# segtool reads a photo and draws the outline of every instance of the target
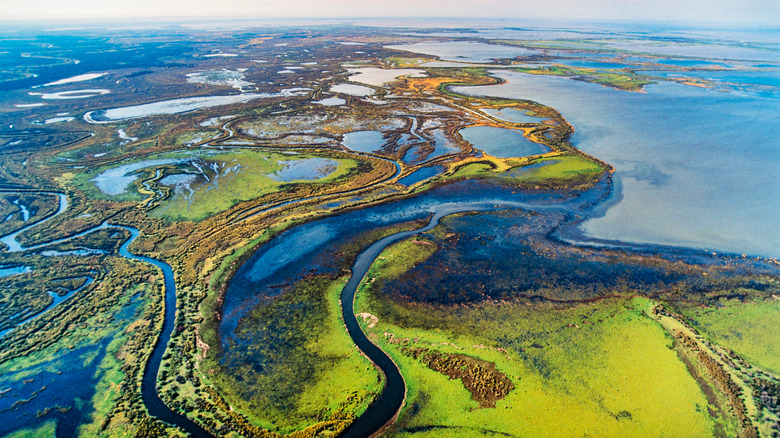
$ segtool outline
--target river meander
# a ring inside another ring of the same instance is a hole
[[[47,194],[59,197],[59,208],[53,214],[8,235],[2,237],[0,241],[6,244],[11,252],[23,251],[42,248],[69,241],[98,230],[109,228],[127,231],[131,236],[120,247],[118,252],[120,256],[154,265],[163,272],[165,301],[163,323],[160,335],[154,344],[151,356],[144,369],[141,391],[143,402],[150,414],[168,423],[178,426],[194,437],[207,437],[212,435],[187,418],[169,409],[160,398],[156,388],[161,362],[173,331],[176,309],[176,286],[171,266],[159,260],[131,253],[128,248],[141,233],[137,228],[103,223],[86,231],[48,242],[24,248],[16,239],[20,233],[37,226],[65,212],[68,206],[66,194],[45,192]],[[80,386],[75,382],[95,372],[93,367],[99,365],[99,360],[87,366],[75,367],[61,379],[66,386]],[[66,420],[62,423],[72,435],[75,430],[78,420]],[[44,312],[61,303],[68,297],[55,300],[53,305],[49,306]],[[78,289],[86,287],[92,282],[91,278],[86,284]],[[39,408],[37,402],[29,408]],[[80,393],[76,397],[89,397]],[[110,339],[103,341],[107,345]],[[0,433],[5,430],[0,427]],[[91,388],[87,385],[82,388]],[[38,317],[40,313],[33,316]]]
[[[358,326],[352,304],[357,286],[377,256],[385,247],[406,237],[432,229],[442,217],[455,213],[471,211],[521,210],[540,212],[553,212],[570,217],[583,212],[599,201],[610,188],[606,180],[592,191],[567,193],[540,193],[518,192],[508,187],[486,183],[467,181],[437,188],[415,197],[373,207],[367,210],[358,210],[306,223],[283,232],[264,245],[241,266],[233,278],[225,295],[219,329],[221,341],[220,361],[228,367],[250,366],[254,363],[264,363],[265,358],[247,354],[246,349],[251,347],[252,340],[237,332],[242,320],[266,300],[283,294],[287,287],[300,279],[313,274],[338,274],[338,267],[331,263],[339,243],[365,231],[413,220],[428,219],[428,224],[424,228],[397,233],[375,242],[360,254],[353,266],[350,279],[343,291],[341,299],[344,319],[353,341],[385,374],[385,390],[364,415],[348,429],[345,436],[368,436],[394,417],[402,405],[405,395],[406,387],[397,368],[384,352],[367,339]]]

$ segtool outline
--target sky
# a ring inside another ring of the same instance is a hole
[[[776,0],[218,0],[0,0],[1,20],[30,20],[116,18],[210,17],[219,18],[351,18],[374,17],[429,17],[504,18],[533,19],[659,21],[748,24],[778,27],[780,20],[780,1]]]

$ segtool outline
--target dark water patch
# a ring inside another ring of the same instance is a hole
[[[34,371],[27,368],[5,374],[0,379],[0,390],[10,389],[7,394],[0,398],[0,434],[5,434],[19,429],[35,427],[53,418],[57,420],[56,436],[74,436],[78,426],[88,421],[93,410],[91,400],[95,393],[95,387],[101,377],[97,367],[105,356],[107,347],[112,339],[106,338],[95,344],[67,351],[63,354],[36,366]],[[40,417],[36,414],[47,412]]]
[[[293,286],[282,296],[257,307],[239,323],[230,341],[231,345],[230,351],[240,351],[244,354],[226,355],[222,361],[223,369],[232,381],[240,383],[231,389],[243,400],[251,400],[254,407],[275,416],[298,411],[298,396],[307,385],[317,380],[317,375],[325,370],[330,363],[338,360],[313,353],[309,347],[318,334],[319,328],[327,325],[327,319],[337,317],[328,313],[325,293],[332,278],[325,276],[307,278]]]
[[[426,261],[396,280],[387,282],[378,277],[375,289],[397,300],[442,305],[450,305],[479,302],[487,300],[505,300],[521,297],[560,301],[583,301],[605,296],[642,294],[648,296],[668,294],[689,299],[700,299],[712,291],[751,287],[745,279],[725,277],[702,281],[700,272],[694,268],[678,269],[670,262],[652,258],[633,257],[624,252],[585,250],[551,241],[546,236],[569,219],[563,214],[535,214],[504,212],[492,212],[450,218],[444,221],[453,237],[437,242],[441,249]]]
[[[444,166],[430,166],[426,167],[423,167],[404,177],[398,180],[398,183],[404,185],[408,187],[413,185],[417,183],[441,174],[444,170]]]

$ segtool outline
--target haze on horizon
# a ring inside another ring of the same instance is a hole
[[[2,21],[150,18],[241,18],[245,19],[356,18],[382,17],[393,18],[409,17],[422,18],[474,18],[590,20],[658,21],[724,24],[742,24],[760,26],[777,26],[780,15],[780,3],[775,0],[744,0],[738,3],[731,0],[647,0],[640,2],[629,0],[431,0],[424,2],[405,0],[388,1],[384,0],[226,0],[219,2],[207,0],[137,0],[130,2],[123,0],[41,0],[26,2],[15,0],[0,0],[0,7],[3,11]]]

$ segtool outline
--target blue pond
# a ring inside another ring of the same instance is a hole
[[[512,123],[540,123],[544,118],[534,116],[526,114],[526,112],[515,108],[504,108],[500,109],[486,108],[482,108],[479,110],[497,119]]]
[[[399,179],[398,183],[404,185],[408,187],[425,180],[440,174],[444,171],[444,166],[429,166],[427,167],[423,167],[404,177]]]
[[[550,151],[546,146],[532,142],[525,138],[520,131],[487,126],[475,126],[464,128],[459,131],[462,137],[476,148],[481,150],[495,157],[501,158],[518,157],[541,154]]]
[[[365,152],[376,152],[386,143],[383,133],[378,131],[356,131],[345,134],[342,142],[345,146],[354,151]]]

